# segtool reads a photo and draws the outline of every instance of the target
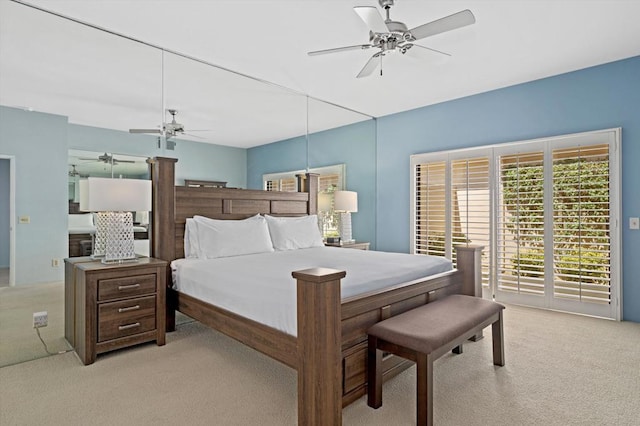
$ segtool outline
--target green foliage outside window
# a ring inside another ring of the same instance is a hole
[[[610,265],[609,254],[609,161],[581,161],[574,159],[553,162],[553,192],[554,272],[559,280],[608,285]],[[502,171],[503,203],[510,214],[505,225],[519,246],[519,252],[510,259],[515,272],[523,276],[542,277],[544,269],[544,213],[543,202],[544,184],[543,165],[506,166]]]

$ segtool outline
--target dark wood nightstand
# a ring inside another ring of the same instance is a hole
[[[370,243],[368,242],[360,242],[356,241],[356,242],[337,244],[335,244],[325,243],[325,246],[332,247],[349,248],[354,249],[365,250],[369,250]]]
[[[96,359],[97,354],[149,341],[156,341],[157,345],[165,345],[165,322],[166,318],[165,305],[167,262],[152,258],[141,258],[136,262],[116,264],[104,264],[89,257],[65,259],[65,336],[85,365],[93,363]]]

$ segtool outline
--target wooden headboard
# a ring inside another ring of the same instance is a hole
[[[168,261],[184,257],[184,234],[186,219],[196,215],[200,215],[216,219],[226,219],[233,220],[242,219],[258,214],[268,214],[276,216],[299,216],[317,213],[317,198],[318,174],[298,175],[298,187],[301,192],[285,192],[208,187],[175,186],[175,165],[177,159],[158,157],[148,160],[151,165],[153,204],[151,256]]]

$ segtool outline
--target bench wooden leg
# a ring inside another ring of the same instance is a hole
[[[421,354],[417,354],[416,364],[417,370],[417,426],[433,426],[433,361],[434,361],[430,355]]]
[[[368,406],[378,409],[382,404],[382,351],[377,350],[377,338],[373,336],[369,336],[368,341],[368,355],[367,366],[368,370],[367,399]]]
[[[503,332],[503,310],[500,310],[498,318],[499,319],[492,324],[493,359],[494,365],[503,366],[505,365],[504,345]]]

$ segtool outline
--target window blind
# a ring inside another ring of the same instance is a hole
[[[544,185],[543,152],[531,152],[503,156],[499,157],[500,171],[499,198],[497,263],[498,267],[497,285],[499,290],[538,295],[544,295]]]
[[[446,256],[446,201],[446,161],[417,164],[415,170],[415,241],[414,253],[421,254]]]
[[[451,174],[450,219],[451,223],[451,256],[455,265],[456,261],[456,255],[455,246],[470,243],[476,245],[481,245],[485,247],[482,253],[482,281],[484,286],[489,286],[490,262],[490,221],[491,217],[490,180],[489,157],[479,157],[477,158],[452,160],[450,168]]]
[[[598,303],[610,303],[610,236],[609,147],[605,144],[600,145],[580,146],[553,150],[553,227],[554,297],[576,299]]]

